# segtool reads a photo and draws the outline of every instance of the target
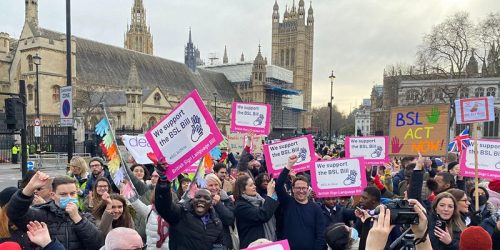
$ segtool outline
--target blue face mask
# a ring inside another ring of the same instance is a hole
[[[78,206],[78,198],[67,197],[67,196],[65,197],[61,197],[59,203],[59,207],[63,209],[65,209],[69,203],[72,203]]]
[[[354,241],[359,239],[358,231],[354,228],[351,228],[351,239],[354,240]]]

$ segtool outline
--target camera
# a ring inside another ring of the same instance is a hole
[[[405,224],[410,225],[419,223],[418,214],[413,210],[414,206],[406,200],[402,200],[396,199],[384,205],[391,211],[390,225],[401,225]],[[369,213],[373,216],[375,215],[379,215],[380,211],[378,207]]]

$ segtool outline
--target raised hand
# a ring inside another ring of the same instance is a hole
[[[394,136],[391,140],[391,147],[392,145],[391,149],[392,153],[399,153],[404,145],[405,144],[400,144],[399,139],[398,137]]]
[[[31,197],[36,189],[44,187],[48,183],[49,179],[48,175],[40,171],[37,171],[23,190],[22,193],[27,196]]]
[[[439,120],[440,116],[440,112],[438,108],[437,107],[433,107],[430,114],[426,114],[428,122],[432,124],[436,124]]]
[[[67,212],[71,219],[75,224],[81,221],[82,218],[81,217],[79,214],[78,207],[77,205],[71,202],[69,203],[68,203],[65,209],[66,213]]]
[[[46,202],[43,198],[37,195],[34,195],[33,203],[34,205],[38,205],[45,204]]]
[[[418,152],[418,156],[415,168],[417,170],[422,170],[425,164],[425,158],[420,154],[422,153]]]
[[[158,160],[156,156],[153,152],[149,152],[148,154],[147,152],[147,157],[152,161],[155,167],[155,169],[159,176],[161,180],[166,180],[166,169],[168,166],[164,158],[159,159]]]
[[[373,225],[369,232],[366,243],[366,245],[371,247],[366,249],[384,249],[390,232],[395,226],[390,224],[390,216],[391,212],[388,208],[387,210],[383,205],[379,206],[380,212],[378,219],[374,221]]]
[[[297,161],[298,160],[298,156],[294,154],[293,154],[289,156],[288,162],[286,167],[289,171]]]
[[[51,239],[50,236],[49,231],[46,224],[44,222],[32,221],[27,225],[28,232],[27,230],[27,232],[28,238],[29,236],[30,241],[43,248],[44,248],[49,244],[51,243]]]
[[[203,133],[203,129],[200,122],[201,122],[200,116],[194,115],[191,117],[192,126],[191,124],[192,131],[191,138],[192,142],[196,142],[202,137]]]
[[[268,181],[267,190],[267,195],[271,197],[272,197],[273,193],[274,195],[275,189],[275,183],[274,179],[270,179],[269,183]]]

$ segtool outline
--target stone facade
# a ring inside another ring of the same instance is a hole
[[[365,99],[364,98],[362,106],[361,104],[360,106],[356,112],[354,117],[355,121],[355,135],[358,136],[366,136],[370,135],[370,108],[371,106],[370,99]]]
[[[128,49],[143,53],[153,55],[153,38],[150,32],[150,28],[146,24],[146,11],[143,5],[143,0],[134,0],[134,4],[131,10],[131,25],[127,28],[127,32],[125,35],[124,47]]]
[[[293,88],[302,91],[304,95],[304,108],[306,111],[302,116],[299,126],[303,128],[310,128],[312,115],[311,110],[312,81],[313,59],[314,23],[312,4],[308,9],[307,18],[305,11],[304,0],[300,0],[296,10],[295,1],[289,12],[288,7],[284,10],[284,17],[280,23],[279,5],[276,0],[273,8],[272,21],[272,53],[271,60],[273,65],[280,66],[293,71],[294,75],[293,84]]]

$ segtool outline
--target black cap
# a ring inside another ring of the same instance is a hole
[[[18,189],[19,188],[13,187],[8,187],[6,188],[0,192],[0,207],[4,207],[10,200],[13,195]]]

